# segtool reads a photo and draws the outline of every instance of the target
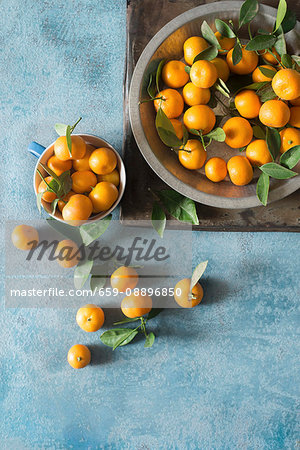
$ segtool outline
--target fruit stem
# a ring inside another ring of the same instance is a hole
[[[77,361],[79,362],[83,359],[81,357],[77,357]]]
[[[77,125],[82,119],[82,117],[80,117],[75,123],[74,125],[70,127],[70,133],[72,133]]]

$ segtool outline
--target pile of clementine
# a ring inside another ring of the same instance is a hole
[[[253,125],[267,126],[279,129],[281,138],[281,153],[300,143],[300,109],[300,73],[294,68],[286,68],[281,62],[280,56],[274,48],[271,54],[268,50],[260,52],[246,50],[244,45],[241,49],[242,55],[239,64],[233,65],[233,49],[236,39],[224,37],[217,31],[215,35],[221,47],[218,57],[208,60],[201,59],[194,61],[195,57],[211,45],[202,37],[192,36],[185,41],[183,47],[183,60],[169,60],[164,64],[161,74],[164,87],[157,95],[153,105],[157,111],[161,108],[171,123],[178,139],[182,140],[185,126],[190,135],[195,135],[197,130],[204,137],[214,129],[216,122],[215,111],[208,105],[214,88],[219,79],[225,83],[231,75],[251,75],[253,83],[270,82],[276,97],[263,103],[255,91],[250,89],[241,89],[234,97],[234,115],[224,122],[223,129],[226,135],[225,142],[230,148],[246,152],[242,154],[234,154],[227,162],[221,155],[210,159],[201,139],[197,136],[191,138],[177,151],[179,162],[188,170],[199,170],[204,166],[206,177],[213,182],[221,182],[228,175],[233,184],[240,186],[250,183],[253,177],[253,166],[260,166],[273,160],[265,139],[253,139]],[[269,76],[263,74],[264,69]]]
[[[92,214],[97,214],[109,210],[118,198],[118,187],[120,180],[119,173],[117,167],[117,158],[115,152],[111,149],[107,147],[96,148],[86,143],[84,139],[78,135],[71,135],[71,153],[69,150],[66,136],[61,136],[54,142],[54,154],[47,160],[47,167],[59,177],[65,172],[70,171],[72,181],[72,185],[71,189],[66,196],[58,200],[57,206],[62,215],[63,219],[74,225],[82,221],[86,221]],[[38,192],[42,194],[42,199],[48,203],[52,203],[58,196],[48,188],[54,177],[48,176],[39,183]]]

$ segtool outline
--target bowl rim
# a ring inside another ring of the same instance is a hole
[[[140,92],[143,75],[152,56],[165,39],[182,26],[204,15],[218,11],[222,11],[239,10],[243,2],[234,0],[236,1],[227,1],[215,2],[195,7],[177,16],[160,29],[148,43],[139,58],[135,67],[132,77],[129,93],[129,115],[132,131],[138,147],[143,156],[154,172],[167,184],[172,188],[195,201],[206,205],[220,208],[235,209],[241,209],[262,206],[256,195],[256,194],[245,197],[224,197],[202,192],[191,186],[187,185],[169,171],[158,159],[153,152],[148,142],[144,132],[141,120],[139,103],[140,97]],[[285,181],[279,186],[270,189],[268,201],[268,204],[286,197],[300,188],[300,175]],[[260,3],[260,14],[276,17],[276,9]],[[300,30],[299,21],[296,25],[298,33]]]
[[[117,150],[107,141],[101,137],[93,134],[81,133],[73,133],[72,135],[81,137],[90,145],[94,146],[94,144],[89,144],[89,138],[100,140],[102,142],[101,146],[104,145],[113,150],[116,155],[119,167],[120,181],[118,189],[119,191],[118,198],[109,210],[97,214],[86,221],[82,221],[80,225],[92,223],[102,219],[109,215],[119,204],[123,196],[125,190],[126,182],[126,171],[124,163],[121,156]],[[38,177],[37,169],[41,161],[46,153],[50,153],[51,150],[54,155],[53,148],[55,141],[46,147],[38,159],[35,166],[33,176],[33,184],[35,195],[37,195],[37,175]],[[51,214],[44,206],[44,202],[42,201],[43,208],[51,217],[58,221],[62,223],[67,223],[55,214]],[[95,149],[97,148],[95,145]]]

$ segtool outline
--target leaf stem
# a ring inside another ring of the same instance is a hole
[[[139,100],[139,105],[144,103],[156,100],[166,101],[165,100],[162,96],[160,97],[152,97],[149,99],[144,100],[140,101]]]

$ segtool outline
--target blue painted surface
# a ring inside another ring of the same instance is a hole
[[[296,417],[299,395],[299,378],[297,328],[299,321],[299,281],[296,276],[299,266],[299,236],[295,234],[194,233],[194,261],[209,259],[209,267],[204,281],[205,297],[201,305],[192,311],[179,310],[162,313],[151,325],[158,337],[153,348],[145,350],[141,341],[113,352],[99,343],[98,334],[86,335],[75,323],[73,310],[54,309],[6,310],[2,299],[0,319],[0,426],[1,448],[10,449],[54,448],[100,448],[277,449],[298,447],[300,438]],[[33,139],[45,145],[56,139],[52,126],[56,121],[71,122],[83,115],[78,131],[99,134],[120,149],[122,138],[122,88],[125,42],[125,0],[68,0],[64,1],[4,0],[0,3],[1,37],[1,59],[0,72],[2,151],[1,201],[7,218],[25,221],[37,217],[32,184],[32,171],[36,160],[27,152],[28,143]],[[64,360],[69,347],[78,342],[90,344],[93,356],[93,365],[81,371],[73,371]]]

